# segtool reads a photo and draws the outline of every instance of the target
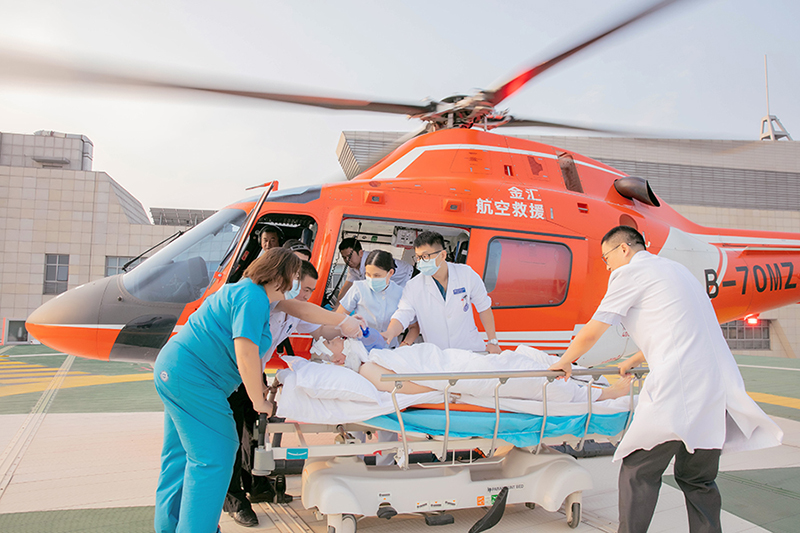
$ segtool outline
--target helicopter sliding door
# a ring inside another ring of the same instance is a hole
[[[564,324],[577,323],[583,281],[585,277],[587,244],[585,238],[568,235],[560,236],[522,232],[506,232],[497,230],[475,229],[472,233],[470,265],[482,276],[492,303],[498,337],[502,347],[512,349],[521,343],[553,353],[564,352],[573,335],[573,328],[564,328]]]

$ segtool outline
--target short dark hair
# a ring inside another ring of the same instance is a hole
[[[283,243],[282,247],[294,252],[299,252],[307,256],[309,260],[312,254],[310,248],[301,241],[297,239],[290,239]]]
[[[609,244],[613,244],[626,243],[632,246],[638,245],[646,249],[646,247],[643,236],[635,229],[629,226],[622,225],[613,228],[607,232],[601,241],[601,245],[608,243]]]
[[[302,261],[300,277],[301,282],[306,276],[309,276],[318,281],[319,276],[317,271],[313,265],[308,261]]]
[[[259,230],[257,234],[260,240],[262,233],[274,233],[278,238],[279,242],[283,241],[284,235],[283,230],[279,227],[272,224],[266,224]]]
[[[292,288],[293,283],[300,271],[302,260],[292,252],[286,249],[278,247],[269,249],[250,264],[245,271],[243,276],[249,278],[258,285],[264,285],[274,282],[279,282],[278,290],[285,292]]]
[[[437,244],[443,249],[446,249],[445,244],[444,238],[440,233],[432,231],[426,230],[419,234],[416,238],[413,243],[414,248],[417,248],[421,246],[428,245],[433,246]]]
[[[343,239],[339,246],[339,251],[342,251],[348,248],[352,248],[356,252],[361,251],[362,247],[359,241],[355,238],[347,238]]]
[[[374,250],[369,253],[366,260],[365,265],[373,265],[387,272],[391,270],[396,270],[396,263],[391,253],[381,250]]]

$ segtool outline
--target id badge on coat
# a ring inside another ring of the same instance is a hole
[[[461,295],[461,299],[463,306],[463,311],[468,313],[469,307],[469,300],[466,291],[465,287],[461,287],[453,290],[454,296]]]

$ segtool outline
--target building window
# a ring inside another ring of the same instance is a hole
[[[758,325],[749,325],[741,320],[732,321],[721,325],[722,332],[731,350],[770,350],[769,320],[760,319]]]
[[[124,266],[133,259],[132,257],[106,256],[105,275],[107,277],[131,271],[143,261],[147,258],[143,257],[139,258],[128,266],[127,270],[123,271],[122,268]]]
[[[8,320],[3,343],[5,344],[24,343],[28,343],[28,333],[26,329],[24,320]]]
[[[46,254],[44,283],[43,294],[60,294],[67,290],[69,270],[69,255],[57,254]]]
[[[555,243],[505,238],[495,238],[490,241],[488,249],[484,280],[493,308],[558,306],[565,301],[569,284],[571,268],[571,252],[565,245]]]

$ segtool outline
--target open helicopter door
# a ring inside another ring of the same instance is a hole
[[[258,253],[257,250],[252,250],[252,246],[248,246],[252,237],[252,233],[259,219],[259,214],[270,193],[277,188],[278,184],[277,180],[264,185],[268,187],[262,194],[247,218],[239,234],[239,240],[232,255],[233,259],[227,278],[226,282],[235,282],[240,278],[246,266],[254,259],[250,256]]]

